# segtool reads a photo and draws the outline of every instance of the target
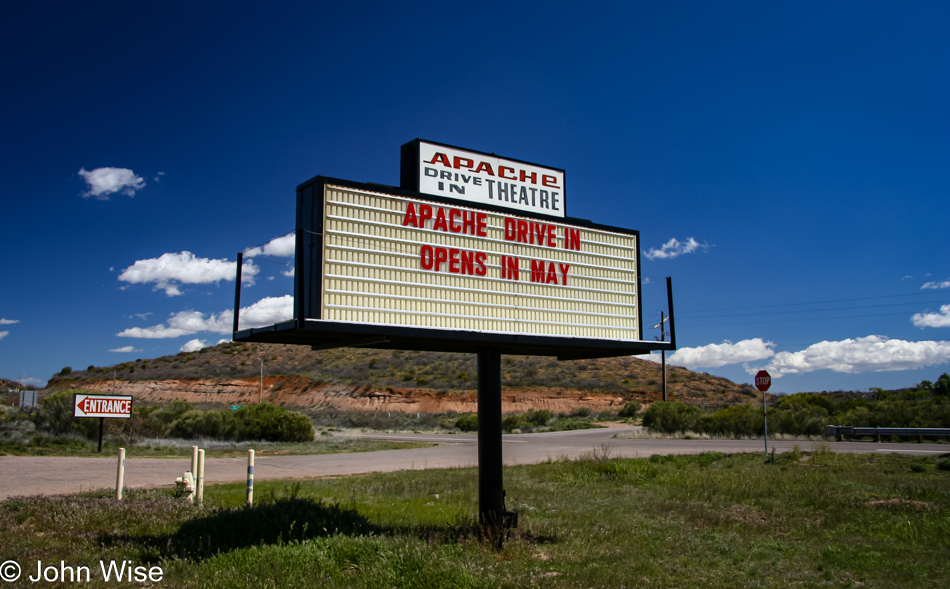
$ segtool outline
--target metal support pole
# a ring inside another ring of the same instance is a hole
[[[239,326],[240,300],[243,262],[243,251],[237,254],[236,286],[235,287],[235,302],[233,318],[233,333],[237,333]]]
[[[481,349],[477,354],[478,386],[478,456],[479,478],[479,519],[484,532],[497,543],[497,548],[501,547],[504,535],[505,513],[505,493],[503,486],[501,371],[501,354],[497,348]]]
[[[98,453],[102,453],[103,440],[104,422],[104,418],[100,417],[100,423],[98,441]]]
[[[121,501],[123,496],[124,479],[125,469],[125,462],[126,452],[125,448],[120,448],[118,455],[117,475],[116,486],[116,499]]]
[[[768,457],[768,439],[767,416],[767,410],[766,393],[767,392],[763,391],[763,405],[764,427],[765,455]]]

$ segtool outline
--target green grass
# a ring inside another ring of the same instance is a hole
[[[257,481],[255,508],[243,507],[244,487],[240,484],[207,487],[205,507],[197,508],[158,490],[129,492],[127,499],[118,503],[105,492],[81,496],[14,498],[0,504],[0,561],[17,560],[28,570],[37,561],[90,565],[115,558],[164,568],[162,587],[420,587],[945,587],[950,584],[950,472],[937,466],[943,458],[835,454],[822,447],[810,454],[795,450],[766,465],[760,455],[655,456],[648,459],[612,459],[606,446],[579,462],[556,461],[504,470],[508,507],[520,513],[520,524],[499,552],[479,537],[473,522],[477,509],[477,472],[473,469],[410,471],[295,482]]]

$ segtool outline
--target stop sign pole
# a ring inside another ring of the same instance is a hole
[[[771,382],[771,377],[768,372],[764,370],[759,370],[755,376],[755,385],[758,390],[762,392],[763,396],[764,435],[765,445],[765,452],[767,458],[768,456],[768,441],[767,418],[767,414],[766,391],[770,388]]]

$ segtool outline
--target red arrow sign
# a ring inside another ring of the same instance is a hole
[[[766,391],[770,388],[771,382],[771,377],[769,373],[764,370],[760,370],[755,376],[755,385],[758,390],[762,392]]]
[[[74,397],[74,417],[130,418],[132,413],[132,397],[119,395],[99,395],[77,394]]]

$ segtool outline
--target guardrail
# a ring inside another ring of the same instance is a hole
[[[860,437],[869,436],[876,437],[878,442],[882,442],[882,436],[918,437],[918,442],[923,443],[924,437],[950,437],[950,428],[911,428],[867,427],[839,426],[829,425],[825,427],[825,436],[830,437],[834,436],[839,442],[845,437]]]

